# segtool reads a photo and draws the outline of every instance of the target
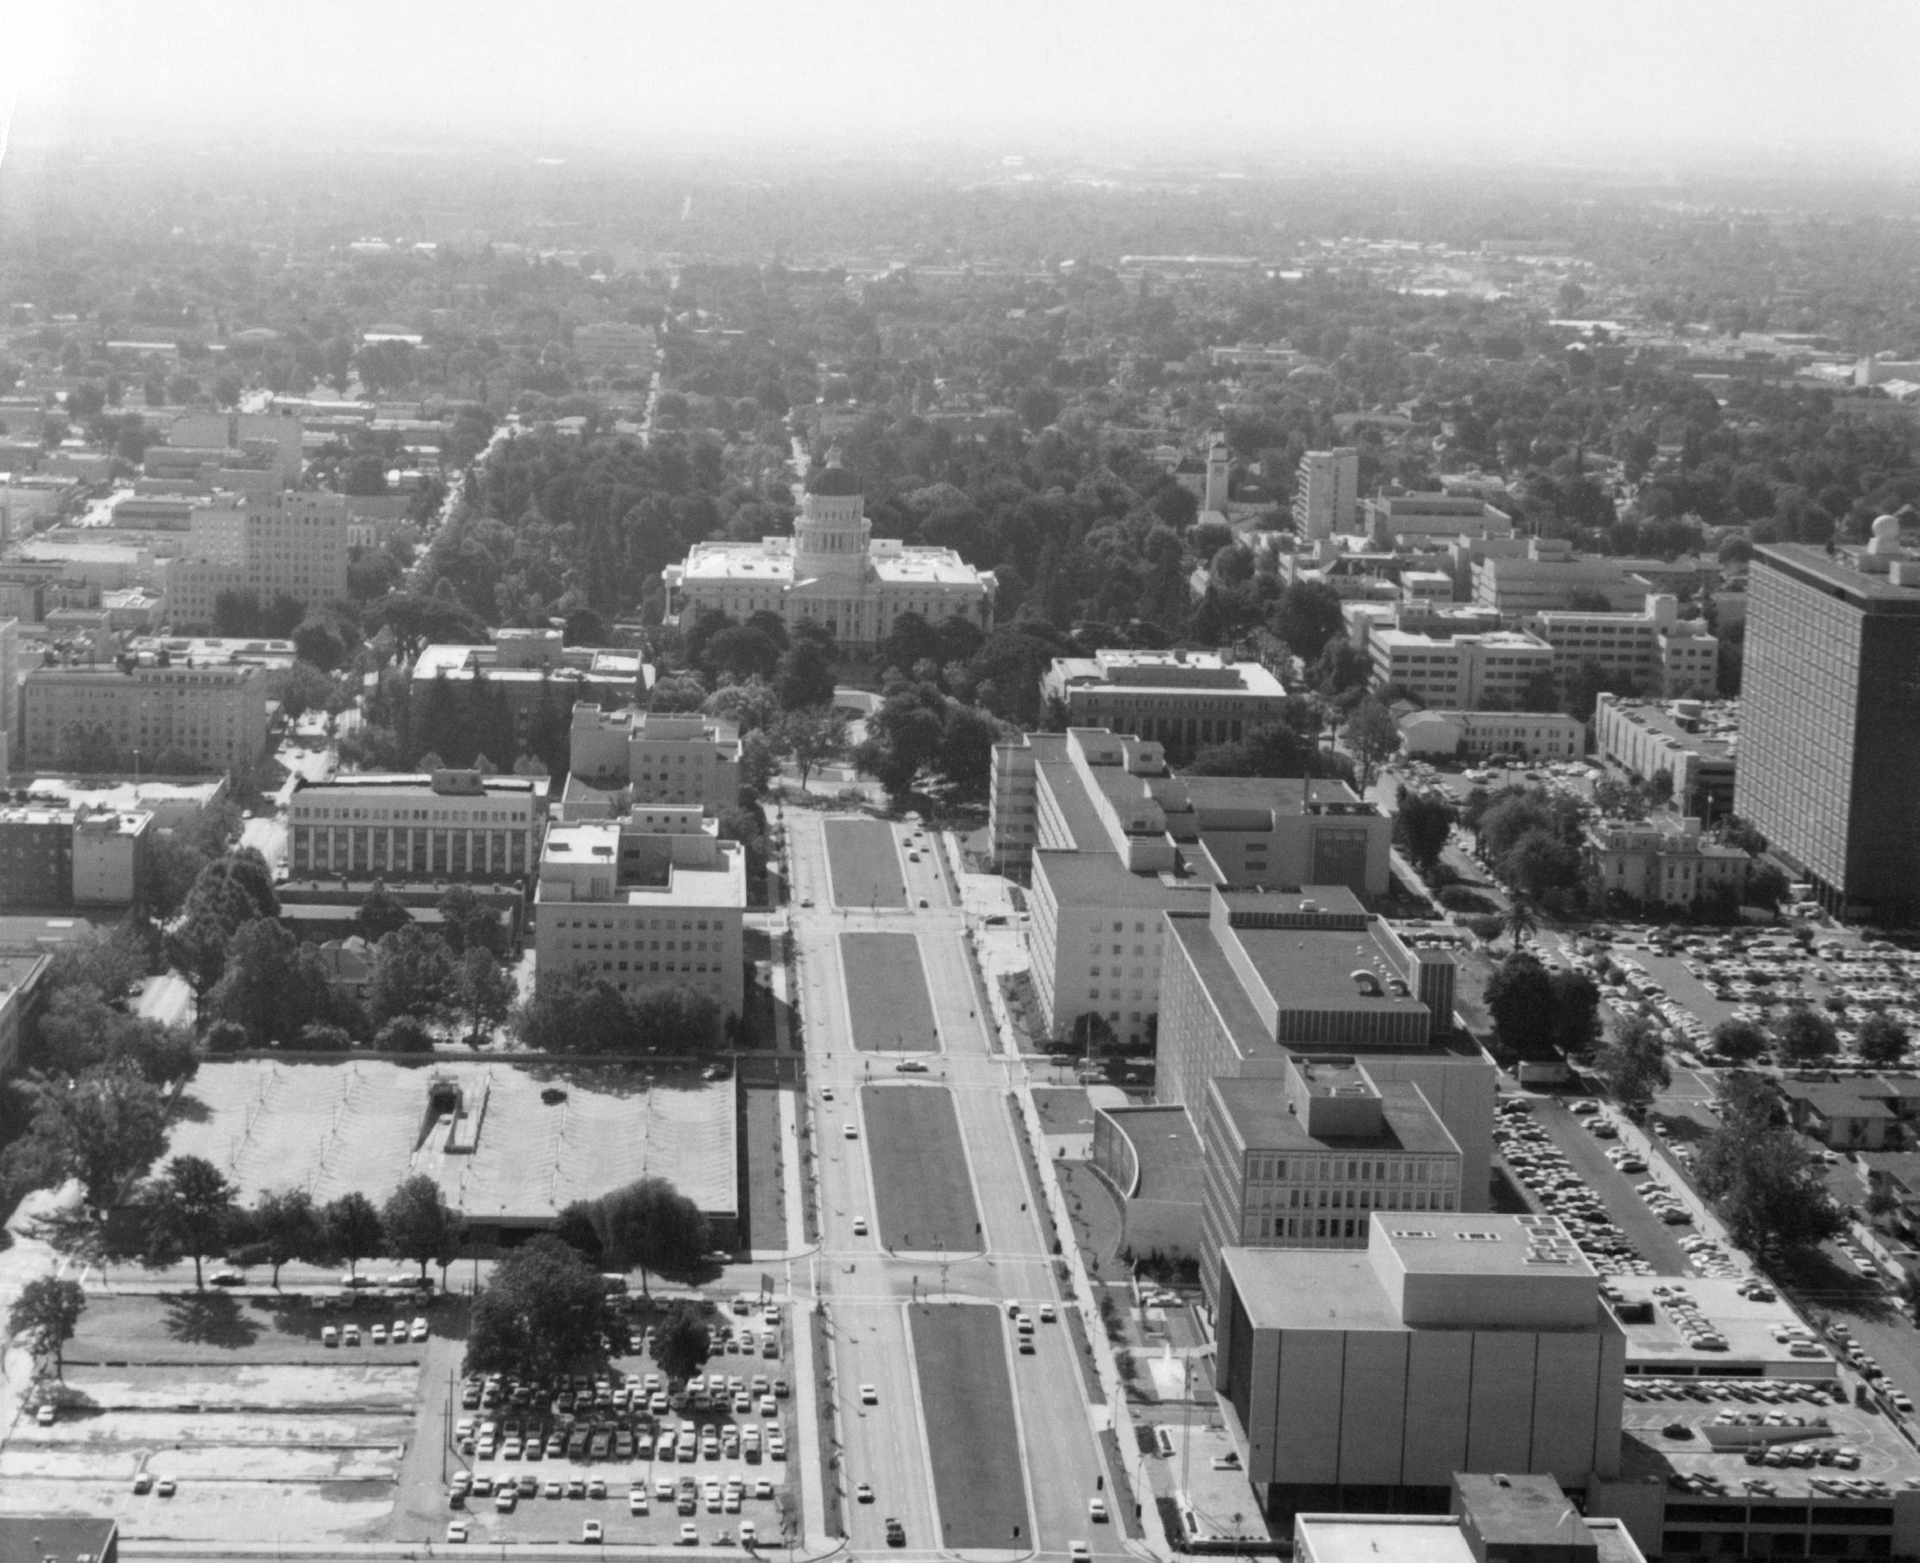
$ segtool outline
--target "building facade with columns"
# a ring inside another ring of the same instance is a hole
[[[888,635],[902,614],[914,613],[935,626],[951,618],[968,618],[984,632],[992,628],[997,582],[992,572],[976,570],[950,548],[909,546],[897,540],[873,538],[857,480],[838,463],[837,452],[809,481],[792,537],[766,537],[756,542],[707,541],[695,544],[683,562],[664,570],[668,620],[688,627],[704,614],[720,613],[740,622],[763,610],[780,615],[790,627],[809,622],[824,626],[840,646],[854,652],[870,650]]]
[[[295,879],[330,877],[497,882],[531,879],[537,870],[547,787],[546,777],[483,774],[473,770],[444,770],[426,774],[344,774],[327,783],[297,785],[288,803],[289,867]]]

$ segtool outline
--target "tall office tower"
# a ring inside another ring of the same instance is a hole
[[[1352,447],[1338,447],[1325,451],[1307,451],[1300,459],[1292,508],[1295,530],[1303,539],[1316,540],[1356,528],[1358,504],[1358,451]]]
[[[1774,851],[1812,882],[1816,898],[1832,912],[1879,918],[1900,917],[1920,906],[1920,556],[1908,557],[1900,547],[1898,520],[1882,516],[1867,547],[1829,552],[1809,545],[1783,544],[1757,549],[1751,570],[1743,684],[1743,716],[1734,809],[1764,833]]]

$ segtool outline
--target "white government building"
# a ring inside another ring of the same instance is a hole
[[[991,628],[997,583],[993,573],[976,569],[951,548],[904,545],[900,540],[873,539],[857,480],[840,465],[836,449],[829,452],[827,465],[809,480],[793,535],[766,537],[756,542],[708,541],[695,544],[683,562],[664,569],[668,621],[690,625],[702,614],[719,612],[739,622],[762,610],[780,614],[790,627],[807,621],[824,625],[843,648],[869,650],[888,635],[900,615],[911,612],[936,625],[955,616],[970,619],[984,631]]]

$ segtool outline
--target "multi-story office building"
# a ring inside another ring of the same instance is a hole
[[[1146,650],[1098,650],[1091,658],[1056,658],[1040,679],[1042,698],[1065,716],[1065,727],[1106,729],[1157,741],[1171,754],[1189,754],[1206,745],[1241,741],[1261,726],[1283,719],[1288,695],[1278,679],[1260,663],[1234,661],[1222,653]]]
[[[1431,708],[1489,710],[1518,706],[1541,675],[1551,679],[1556,661],[1553,648],[1531,634],[1508,631],[1446,637],[1375,628],[1368,637],[1374,688],[1397,685]]]
[[[1591,883],[1604,894],[1620,894],[1642,905],[1687,908],[1728,896],[1736,898],[1744,891],[1752,860],[1745,851],[1704,838],[1698,817],[1656,816],[1647,820],[1601,819],[1587,826],[1582,850]]]
[[[186,555],[172,561],[167,573],[168,614],[175,629],[212,626],[219,595],[230,592],[250,593],[262,608],[283,595],[310,606],[346,596],[349,507],[345,496],[315,491],[277,491],[251,494],[194,509]]]
[[[1161,743],[1097,729],[1075,729],[1063,734],[1030,733],[996,746],[990,791],[990,838],[995,865],[1007,873],[1028,869],[1035,848],[1112,856],[1128,873],[1191,872],[1206,883],[1241,884],[1339,883],[1369,897],[1386,891],[1389,822],[1337,780],[1179,777],[1169,769]]]
[[[537,979],[545,983],[579,970],[588,970],[624,994],[664,985],[690,987],[715,999],[723,1018],[741,1013],[744,993],[742,921],[747,895],[744,847],[717,837],[717,822],[677,810],[673,821],[627,819],[556,824],[550,828],[541,859],[534,908]]]
[[[1563,691],[1570,676],[1588,663],[1595,663],[1619,684],[1666,699],[1711,697],[1717,689],[1718,641],[1698,620],[1681,621],[1676,598],[1660,592],[1647,596],[1641,610],[1627,613],[1547,610],[1524,619],[1522,628],[1554,648],[1556,680]]]
[[[1370,1211],[1451,1211],[1460,1208],[1460,1149],[1417,1085],[1406,1081],[1375,1082],[1362,1061],[1293,1055],[1279,1078],[1214,1078],[1197,1117],[1203,1150],[1202,1265],[1217,1265],[1218,1252],[1227,1247],[1365,1247]]]
[[[1314,541],[1354,530],[1357,520],[1358,498],[1358,452],[1356,447],[1338,447],[1328,450],[1303,453],[1296,472],[1292,512],[1294,530],[1303,540]]]
[[[911,613],[936,626],[950,618],[964,618],[984,630],[991,629],[997,581],[992,573],[975,569],[950,548],[906,545],[897,540],[873,539],[858,481],[839,464],[836,449],[823,469],[809,478],[792,537],[766,537],[755,543],[718,541],[697,543],[682,563],[664,569],[668,619],[689,626],[701,615],[718,612],[741,621],[762,610],[781,615],[790,627],[806,622],[823,627],[837,643],[855,650],[869,650],[887,637],[901,616]]]
[[[1585,1491],[1620,1471],[1625,1338],[1600,1296],[1597,1273],[1554,1217],[1376,1211],[1371,1214],[1366,1248],[1332,1252],[1231,1247],[1221,1253],[1218,1376],[1221,1409],[1263,1510],[1271,1520],[1319,1510],[1415,1510],[1444,1508],[1456,1472],[1548,1474],[1567,1488]]]
[[[1767,837],[1770,847],[1811,881],[1816,899],[1836,915],[1902,916],[1920,902],[1920,691],[1912,672],[1920,663],[1920,561],[1901,550],[1898,520],[1881,517],[1868,548],[1835,552],[1793,543],[1758,548],[1750,574],[1739,771],[1734,807]]]
[[[1405,753],[1411,756],[1482,759],[1498,755],[1515,755],[1527,760],[1563,760],[1579,758],[1585,749],[1585,724],[1561,713],[1438,710],[1426,709],[1410,712],[1398,720]]]
[[[288,803],[288,863],[293,878],[381,878],[397,883],[421,880],[454,880],[491,883],[530,879],[537,863],[547,787],[546,778],[483,774],[473,770],[442,770],[427,774],[343,773],[324,783],[297,783]]]
[[[1431,540],[1510,538],[1514,531],[1511,516],[1478,498],[1440,493],[1413,493],[1397,495],[1382,495],[1361,502],[1362,530],[1378,548],[1400,548],[1429,544]]]
[[[117,755],[115,770],[184,762],[204,770],[230,770],[248,766],[260,756],[266,744],[266,697],[263,671],[253,666],[204,667],[123,665],[108,667],[47,667],[29,671],[21,685],[23,766],[50,769],[62,766],[62,745],[70,729],[106,739]]]
[[[1672,782],[1673,796],[1687,812],[1709,817],[1723,816],[1733,808],[1739,734],[1732,706],[1714,706],[1695,700],[1660,702],[1633,700],[1602,692],[1598,697],[1593,723],[1597,754],[1647,783],[1664,773]]]
[[[635,803],[694,804],[718,814],[738,802],[741,742],[736,724],[703,714],[646,713],[634,707],[610,712],[586,701],[574,706],[570,735],[570,773],[599,788],[627,790]]]
[[[1213,886],[1328,884],[1375,896],[1386,889],[1391,822],[1340,782],[1238,778],[1181,778],[1168,771],[1158,745],[1094,730],[1075,730],[1065,735],[1028,735],[1023,746],[1031,758],[1032,803],[1019,803],[1010,783],[995,794],[1009,807],[1033,809],[1029,942],[1036,993],[1050,1033],[1067,1036],[1083,1015],[1098,1015],[1126,1045],[1140,1045],[1158,1005],[1163,953],[1163,917],[1205,917]],[[1019,816],[1020,834],[996,828],[993,838],[1004,862],[1017,861],[1028,816]]]
[[[494,740],[513,753],[486,757],[502,769],[535,746],[536,727],[565,733],[575,705],[582,700],[612,709],[644,701],[653,686],[655,669],[632,650],[565,645],[558,630],[494,629],[488,645],[428,645],[415,661],[409,688],[409,719],[412,739],[432,750],[448,727],[471,730],[473,724],[493,725],[495,713],[475,711],[477,701],[504,701],[504,726],[511,730]]]

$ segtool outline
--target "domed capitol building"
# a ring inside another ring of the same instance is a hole
[[[792,537],[768,536],[755,543],[708,541],[695,544],[683,562],[664,569],[668,621],[689,625],[702,614],[720,612],[738,622],[762,610],[780,614],[790,627],[806,622],[821,624],[849,651],[868,651],[888,635],[900,614],[913,613],[936,625],[950,618],[967,617],[984,631],[991,628],[997,583],[993,573],[975,569],[951,548],[904,545],[900,540],[873,539],[857,480],[841,466],[837,448],[808,483]]]

